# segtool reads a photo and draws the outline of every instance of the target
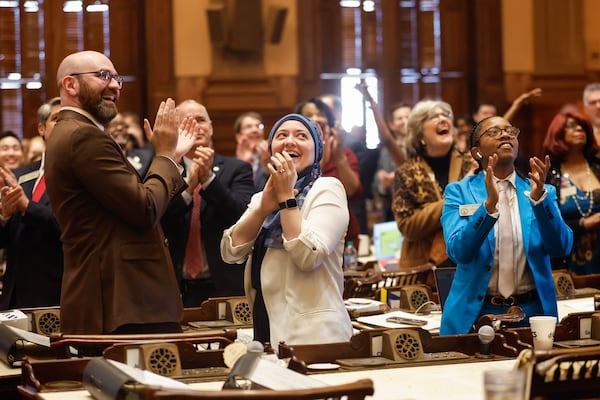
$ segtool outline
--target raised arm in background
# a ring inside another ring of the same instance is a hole
[[[504,119],[511,121],[517,112],[522,106],[522,105],[526,103],[534,98],[542,96],[542,88],[535,88],[518,96],[512,103],[510,107],[503,116]]]
[[[388,150],[396,166],[402,165],[406,159],[406,154],[404,148],[399,145],[396,140],[387,124],[385,118],[376,102],[369,93],[367,84],[363,79],[361,82],[354,87],[359,90],[370,105],[378,128],[378,136],[380,141]]]

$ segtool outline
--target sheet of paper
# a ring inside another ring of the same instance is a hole
[[[24,339],[32,343],[47,347],[50,347],[50,338],[46,336],[38,334],[21,329],[8,325],[15,333]]]
[[[293,390],[314,388],[323,387],[328,385],[312,377],[301,374],[277,364],[269,360],[259,359],[257,364],[249,379],[255,383],[273,390]]]
[[[441,317],[440,313],[431,314],[427,316],[417,315],[408,312],[400,311],[393,311],[388,313],[356,318],[358,322],[381,327],[394,328],[404,328],[415,327],[412,325],[400,324],[386,321],[387,318],[395,316],[425,321],[428,323],[420,328],[430,331],[438,330],[440,326]]]
[[[561,320],[569,314],[577,312],[594,311],[594,302],[593,297],[586,297],[584,298],[579,298],[563,300],[560,300],[557,302],[558,306],[559,321]]]

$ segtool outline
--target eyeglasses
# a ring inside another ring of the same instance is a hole
[[[497,138],[501,136],[502,132],[506,133],[510,136],[515,138],[519,136],[520,130],[517,128],[512,126],[508,126],[504,128],[494,127],[490,128],[487,130],[482,134],[481,134],[480,138],[487,135],[488,137],[493,138]]]
[[[121,89],[123,85],[123,78],[117,74],[114,74],[107,70],[100,70],[98,71],[85,72],[73,73],[69,75],[72,76],[77,76],[85,74],[93,74],[100,78],[102,80],[108,85],[111,81],[113,78],[118,84]]]
[[[430,113],[428,113],[425,118],[424,121],[430,121],[436,119],[443,117],[450,120],[452,119],[452,113],[448,111],[444,111],[442,112],[428,114]]]

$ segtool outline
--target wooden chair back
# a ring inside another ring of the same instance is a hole
[[[381,274],[373,269],[368,269],[363,276],[346,279],[343,297],[344,299],[353,298],[366,298],[375,299],[377,288],[382,279]]]
[[[382,283],[380,287],[400,287],[408,285],[421,284],[426,284],[429,276],[432,272],[435,264],[427,263],[408,270],[404,270],[388,271],[382,272]]]
[[[600,346],[541,351],[525,350],[519,356],[519,367],[527,371],[530,396],[527,398],[548,400],[553,399],[583,399],[596,398],[600,392]]]

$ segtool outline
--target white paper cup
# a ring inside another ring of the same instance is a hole
[[[533,339],[534,350],[549,350],[553,347],[554,335],[557,318],[553,316],[534,316],[529,318],[530,325]]]
[[[484,382],[485,400],[523,400],[525,391],[525,370],[514,369],[512,370],[490,370],[484,371]]]

